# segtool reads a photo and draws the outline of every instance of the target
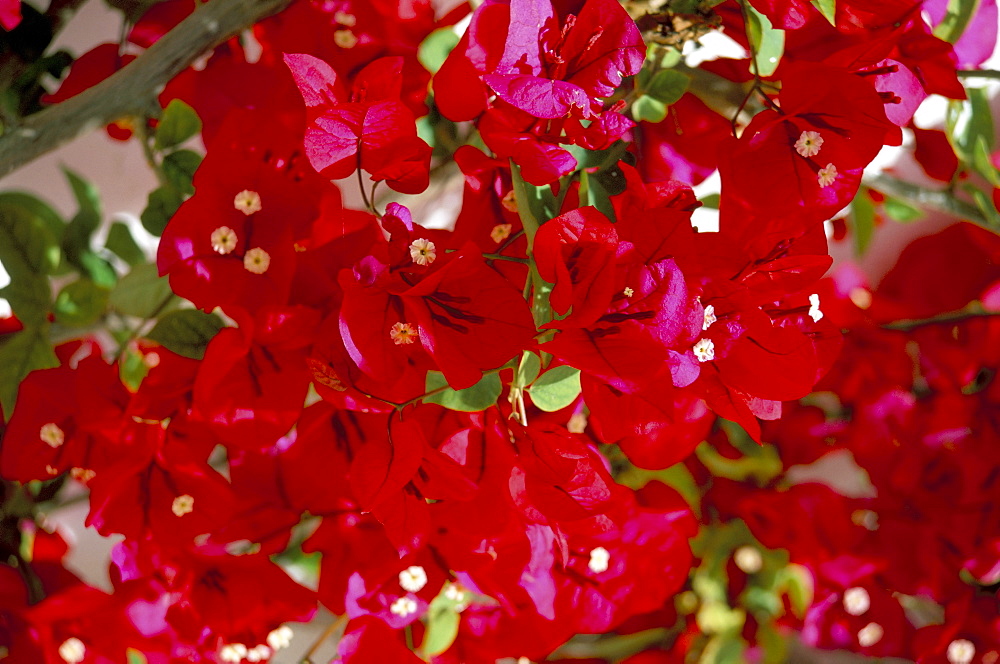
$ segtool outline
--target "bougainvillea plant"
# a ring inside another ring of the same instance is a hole
[[[110,3],[124,13],[105,43],[75,58],[49,44],[83,1],[55,0],[47,7],[0,1],[0,173],[97,126],[141,149],[158,180],[138,223],[108,222],[88,174],[66,173],[79,210],[69,219],[29,192],[0,192],[0,255],[10,313],[0,319],[0,663],[131,664],[297,662],[477,664],[575,661],[637,664],[824,661],[824,651],[950,664],[1000,662],[1000,175],[989,64],[998,28],[996,0],[454,0],[176,0]],[[107,539],[111,558],[88,570],[67,561],[78,547],[59,511],[84,500],[86,526]],[[898,221],[925,226],[908,245],[885,231]],[[881,272],[863,259],[874,245],[891,258]],[[891,152],[891,170],[872,163]]]

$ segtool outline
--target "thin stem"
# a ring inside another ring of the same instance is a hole
[[[956,197],[948,191],[937,191],[921,187],[886,174],[885,173],[863,176],[863,184],[881,192],[917,205],[927,207],[953,215],[972,222],[994,231],[998,230],[996,226],[990,224],[977,207]]]
[[[983,318],[1000,316],[1000,312],[983,310],[977,302],[964,309],[941,314],[923,319],[906,319],[884,324],[880,327],[887,330],[911,331],[920,327],[938,324],[944,324],[960,322],[972,318]]]
[[[134,328],[130,330],[129,334],[124,341],[120,343],[118,349],[116,350],[115,357],[120,357],[130,343],[140,336],[140,332],[147,324],[151,320],[155,319],[177,296],[171,291],[157,306],[153,311],[151,315]]]
[[[301,660],[301,664],[314,664],[312,658],[316,652],[326,640],[332,636],[336,631],[341,630],[345,627],[349,619],[346,614],[332,621],[319,637],[312,644]]]
[[[483,257],[488,260],[500,260],[520,263],[525,264],[531,263],[529,259],[509,256],[505,256],[497,253],[488,253],[483,255]]]
[[[151,141],[148,130],[148,118],[144,116],[136,118],[136,124],[134,130],[135,135],[141,146],[147,163],[154,172],[160,185],[164,187],[172,186],[154,152],[152,148]]]
[[[957,70],[957,74],[959,78],[977,78],[996,79],[1000,79],[1000,71],[996,70]]]
[[[370,212],[374,213],[374,208],[366,193],[361,169],[360,165],[356,171],[359,190],[366,208]]]

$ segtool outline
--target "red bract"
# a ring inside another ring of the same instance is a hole
[[[862,79],[832,68],[812,65],[794,68],[784,76],[780,110],[767,110],[756,116],[738,141],[733,141],[724,149],[720,169],[725,184],[720,211],[723,225],[728,218],[744,215],[755,216],[765,209],[772,226],[781,226],[790,235],[801,233],[808,225],[830,217],[850,202],[859,187],[861,171],[880,150],[889,127],[881,100],[875,90]],[[821,89],[814,82],[821,79],[825,82]]]
[[[314,168],[328,178],[339,179],[349,176],[359,169],[367,170],[374,181],[386,181],[391,188],[404,193],[419,193],[427,187],[430,147],[416,135],[413,115],[399,99],[402,71],[402,58],[384,58],[371,63],[355,79],[349,97],[332,68],[322,60],[305,54],[285,54],[285,61],[293,75],[306,103],[309,119],[305,142],[307,155]]]
[[[287,303],[297,259],[295,241],[309,237],[312,223],[318,218],[324,197],[334,200],[328,207],[339,208],[339,192],[312,172],[304,162],[298,138],[293,130],[277,130],[260,137],[258,130],[263,116],[253,112],[243,112],[231,115],[193,179],[197,193],[183,204],[165,228],[156,260],[161,274],[169,274],[172,289],[207,311],[217,306],[254,311],[265,305],[279,306]]]

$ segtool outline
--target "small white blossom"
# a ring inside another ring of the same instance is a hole
[[[588,563],[588,568],[595,573],[603,573],[609,569],[610,553],[603,547],[598,546],[590,551],[590,559]]]
[[[245,269],[254,274],[263,274],[268,270],[270,263],[270,257],[268,253],[260,247],[249,249],[244,257],[244,265]]]
[[[352,14],[339,10],[334,13],[334,20],[339,24],[345,26],[352,27],[356,24],[357,18]]]
[[[409,251],[412,261],[417,264],[423,266],[432,264],[436,258],[436,249],[435,245],[432,241],[422,238],[418,238],[409,245]]]
[[[505,240],[511,235],[513,225],[505,223],[495,225],[491,230],[490,237],[495,243],[499,244]]]
[[[404,618],[416,612],[418,608],[417,603],[412,599],[408,597],[401,597],[393,602],[390,608],[390,612],[393,614]]]
[[[715,357],[715,348],[713,340],[703,338],[696,342],[693,348],[693,350],[699,362],[705,362],[713,360]]]
[[[213,250],[222,255],[226,255],[232,252],[236,248],[238,240],[236,233],[230,228],[226,226],[220,226],[212,232],[210,239]]]
[[[272,654],[270,649],[268,646],[261,644],[249,649],[246,656],[247,661],[252,663],[261,662],[269,658]]]
[[[748,545],[744,545],[735,550],[733,558],[734,562],[739,569],[745,573],[750,574],[754,574],[760,571],[763,566],[763,559],[761,553],[756,547]]]
[[[453,583],[449,583],[445,589],[445,597],[454,602],[462,602],[465,598],[466,594],[460,585]]]
[[[282,625],[269,633],[266,639],[268,646],[276,651],[290,646],[293,635],[292,629],[286,625]]]
[[[219,656],[222,661],[234,664],[239,664],[249,652],[244,644],[234,643],[225,645],[220,649]]]
[[[409,592],[418,592],[425,587],[428,581],[427,575],[423,567],[417,565],[413,565],[399,573],[399,583],[402,588]]]
[[[709,329],[710,326],[718,320],[715,313],[714,305],[708,304],[710,305],[705,306],[704,310],[703,331]]]
[[[871,603],[869,594],[864,588],[858,587],[852,587],[845,591],[843,597],[843,605],[846,612],[851,615],[856,616],[862,615],[868,611]]]
[[[333,33],[334,43],[339,47],[347,49],[353,48],[358,43],[358,39],[351,30],[345,29],[337,30]]]
[[[858,643],[863,647],[869,647],[878,643],[884,637],[884,629],[878,623],[870,622],[857,633]]]
[[[65,435],[62,429],[54,423],[45,423],[40,429],[39,435],[41,440],[54,449],[63,445],[65,441]]]
[[[797,153],[806,158],[814,156],[819,153],[824,141],[819,132],[813,131],[803,131],[794,146]]]
[[[192,512],[193,511],[194,499],[190,494],[184,494],[176,497],[173,501],[171,507],[172,512],[178,517],[181,517]]]
[[[253,214],[262,210],[262,203],[260,195],[256,191],[248,190],[243,190],[236,195],[234,199],[234,205],[235,209],[248,216]]]
[[[411,324],[404,322],[396,322],[390,330],[390,337],[396,345],[406,345],[414,343],[417,338],[417,331]]]
[[[811,294],[809,297],[810,306],[808,314],[814,322],[818,322],[822,319],[824,315],[820,308],[820,300],[818,294]]]
[[[974,645],[971,641],[964,639],[956,639],[949,643],[946,653],[948,664],[971,664],[976,654],[976,649]]]
[[[833,184],[839,175],[836,166],[832,163],[828,163],[825,167],[820,169],[817,174],[817,180],[821,188],[825,188]]]
[[[80,664],[86,657],[86,648],[82,641],[75,637],[71,637],[61,644],[58,651],[59,656],[68,664]]]
[[[626,298],[630,298],[634,295],[634,291],[635,290],[630,287],[626,287],[623,292],[623,293]]]

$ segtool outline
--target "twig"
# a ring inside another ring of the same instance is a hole
[[[870,175],[866,174],[863,178],[864,185],[896,198],[902,199],[908,202],[950,214],[977,224],[994,231],[998,230],[994,225],[990,224],[980,211],[972,204],[957,198],[949,192],[930,190],[883,173]]]
[[[895,321],[881,325],[882,329],[896,330],[908,332],[923,326],[942,324],[955,323],[974,318],[982,318],[1000,316],[1000,312],[984,310],[977,302],[961,310],[944,313],[924,319],[908,319]]]
[[[957,70],[957,74],[959,78],[977,78],[1000,79],[1000,71],[994,70]]]
[[[312,644],[301,660],[301,664],[312,664],[312,657],[325,641],[332,636],[335,632],[344,628],[349,619],[347,615],[345,614],[332,621],[319,637]]]
[[[157,91],[204,53],[259,20],[284,8],[291,0],[216,0],[201,6],[134,61],[104,81],[66,101],[27,117],[22,125],[0,138],[0,178],[44,154],[92,130],[125,116],[142,115],[154,104]]]

